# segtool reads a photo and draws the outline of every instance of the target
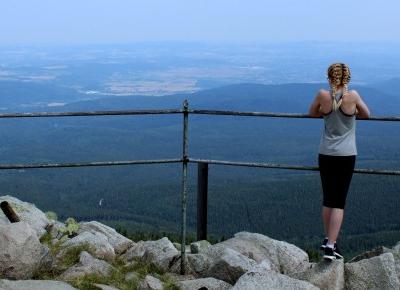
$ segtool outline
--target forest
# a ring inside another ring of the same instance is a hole
[[[9,194],[34,203],[43,210],[55,211],[61,221],[71,216],[80,220],[98,220],[118,228],[120,232],[137,239],[167,235],[179,241],[180,221],[181,163],[173,164],[67,169],[2,170],[0,176],[0,195]],[[0,123],[0,152],[2,164],[178,158],[182,155],[182,115],[147,116],[140,116],[52,118],[36,119],[2,119]],[[208,225],[210,239],[215,241],[228,238],[238,231],[252,231],[291,242],[311,252],[317,248],[323,237],[321,217],[321,187],[318,172],[312,172],[210,165],[209,174]],[[316,165],[318,145],[323,123],[318,119],[277,119],[254,117],[191,115],[189,117],[189,157],[239,161],[269,162],[302,165]],[[140,108],[179,108],[184,98],[188,98],[191,108],[226,109],[304,113],[319,84],[296,84],[273,86],[244,84],[200,92],[188,96],[174,95],[159,102],[149,97],[110,99],[77,102],[57,110],[65,111]],[[400,239],[399,191],[400,180],[399,176],[367,175],[355,174],[348,196],[345,218],[340,244],[347,258],[363,250],[380,245],[391,246]],[[357,138],[358,154],[356,168],[400,169],[400,130],[398,122],[358,121],[357,126]],[[373,115],[397,115],[400,100],[382,91],[359,87],[370,107]],[[197,164],[189,163],[188,241],[195,239],[196,225],[196,200]],[[387,100],[386,107],[381,105],[383,100]]]

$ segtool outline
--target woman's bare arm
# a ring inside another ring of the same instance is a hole
[[[321,102],[320,104],[321,95],[321,91],[319,91],[316,95],[311,105],[310,104],[309,112],[309,116],[314,117],[318,117],[322,116],[322,112],[321,114],[320,109]]]
[[[368,119],[370,116],[370,112],[368,107],[362,99],[360,95],[359,95],[357,91],[353,90],[352,92],[354,95],[356,99],[356,114],[358,118],[364,119]]]

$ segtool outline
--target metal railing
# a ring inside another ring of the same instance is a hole
[[[0,164],[0,170],[44,168],[51,168],[107,166],[135,165],[139,164],[182,163],[181,204],[181,245],[180,268],[181,275],[186,273],[185,265],[186,257],[185,249],[186,241],[187,189],[188,163],[198,163],[197,199],[197,240],[207,239],[207,210],[208,188],[208,164],[267,168],[298,170],[319,171],[319,167],[313,166],[291,165],[286,164],[264,163],[247,162],[220,160],[190,158],[188,154],[188,114],[230,115],[237,116],[248,116],[280,118],[308,118],[319,119],[323,117],[311,117],[306,114],[259,112],[232,111],[220,110],[207,110],[189,109],[187,100],[184,100],[182,109],[129,110],[109,111],[56,112],[20,113],[6,113],[0,114],[0,119],[9,118],[31,118],[54,117],[99,116],[144,115],[149,114],[183,114],[183,135],[182,154],[181,158],[144,160],[107,161],[101,162],[59,163],[12,164]],[[400,170],[354,169],[354,173],[364,174],[387,175],[393,175],[400,176]],[[394,116],[375,116],[368,119],[359,119],[365,121],[400,121],[400,117]]]

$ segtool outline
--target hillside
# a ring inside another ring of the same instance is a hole
[[[311,83],[313,84],[300,83],[273,85],[249,84],[239,84],[204,90],[194,93],[152,97],[153,96],[125,96],[121,97],[115,96],[92,100],[72,102],[62,108],[57,108],[57,110],[69,111],[80,110],[111,110],[131,108],[180,108],[184,99],[189,99],[189,107],[198,108],[236,110],[242,110],[286,112],[306,112],[310,103],[318,90],[322,88],[328,89],[325,83]],[[365,100],[374,114],[397,114],[399,110],[396,110],[400,104],[400,95],[394,94],[395,90],[390,90],[398,83],[394,82],[384,86],[379,85],[373,86],[352,86],[351,89],[356,89]]]
[[[384,81],[373,83],[374,88],[375,88],[381,91],[386,94],[395,96],[396,98],[399,94],[400,88],[400,78],[392,78]]]
[[[143,232],[158,236],[164,232],[179,233],[177,225],[180,219],[180,186],[181,168],[179,164],[165,165],[146,165],[126,167],[13,171],[2,171],[0,190],[36,204],[46,210],[55,209],[63,219],[72,216],[82,219],[96,219],[109,225],[123,227],[131,234]],[[171,158],[181,156],[182,115],[165,116],[95,117],[32,119],[3,119],[0,128],[2,163],[55,162]],[[278,239],[285,239],[307,249],[319,242],[322,226],[319,221],[321,196],[319,176],[315,173],[278,170],[210,166],[209,197],[212,204],[209,209],[209,233],[215,240],[242,230],[257,231]],[[191,157],[315,165],[322,120],[294,120],[244,117],[189,115],[189,153]],[[179,108],[183,99],[187,97],[192,108],[207,108],[291,112],[304,112],[320,84],[294,84],[270,86],[251,84],[242,84],[200,92],[190,95],[179,95],[160,97],[116,97],[97,100],[75,102],[55,109],[64,111],[167,107]],[[355,175],[351,188],[342,239],[344,252],[349,257],[359,252],[378,245],[392,246],[399,238],[400,223],[398,193],[400,182],[397,177]],[[356,167],[399,169],[400,165],[398,124],[387,122],[359,122],[357,127],[359,156]],[[369,89],[365,89],[365,99],[370,98],[371,111],[388,114],[397,110],[396,98]],[[194,233],[196,221],[196,165],[189,164],[189,177],[188,230]],[[392,99],[394,103],[380,103],[381,98]],[[249,210],[250,215],[243,216]],[[40,111],[44,108],[34,107]]]

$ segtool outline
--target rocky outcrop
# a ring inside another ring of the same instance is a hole
[[[164,288],[162,282],[158,279],[150,275],[146,275],[144,279],[140,282],[138,286],[138,290],[163,290]]]
[[[101,290],[119,290],[118,288],[111,286],[102,284],[94,283],[93,285],[96,289]]]
[[[190,244],[190,250],[192,254],[194,254],[198,253],[207,249],[211,246],[210,242],[209,242],[206,240],[202,240],[200,241],[194,242]]]
[[[126,288],[150,289],[157,290],[167,288],[166,283],[173,281],[182,289],[322,289],[326,290],[379,289],[400,289],[400,242],[392,248],[380,247],[356,256],[349,262],[345,263],[341,260],[330,262],[310,263],[306,253],[294,245],[273,239],[259,233],[239,232],[228,240],[212,245],[207,240],[192,242],[185,250],[187,275],[180,275],[180,244],[174,244],[166,237],[153,241],[140,241],[136,243],[118,233],[110,227],[95,221],[74,223],[72,228],[65,227],[63,223],[52,220],[50,226],[44,214],[32,204],[22,202],[11,196],[0,197],[0,199],[10,202],[23,221],[10,223],[4,216],[0,216],[0,278],[15,279],[47,278],[51,274],[54,279],[63,280],[74,285],[86,277],[99,276],[105,284],[91,283],[93,289],[116,290],[115,286],[106,284],[107,278],[118,276],[119,282]],[[61,290],[76,289],[68,284],[60,281],[38,280],[14,280],[0,280],[0,290],[50,289]]]
[[[286,242],[272,239],[262,234],[245,232],[239,232],[234,235],[234,237],[220,243],[231,248],[257,262],[261,262],[263,260],[269,260],[275,266],[274,270],[283,274],[289,274],[299,272],[309,268],[309,259],[307,253],[295,246]]]
[[[163,271],[168,271],[172,263],[178,255],[180,253],[166,236],[160,239],[155,241],[140,241],[132,246],[122,257],[127,263],[135,259],[139,259],[146,263],[151,263],[155,265]]]
[[[78,234],[82,233],[87,232],[94,234],[101,233],[107,240],[109,244],[113,247],[115,254],[119,255],[123,253],[130,247],[134,245],[133,241],[116,232],[116,230],[106,225],[100,223],[96,221],[91,221],[89,222],[83,222],[79,223],[79,227]]]
[[[356,262],[360,261],[364,259],[367,259],[378,256],[385,253],[392,253],[395,263],[395,267],[398,278],[400,282],[400,243],[399,241],[392,249],[382,246],[373,249],[360,254],[352,258],[349,262],[350,263]]]
[[[305,271],[291,275],[291,277],[298,279],[307,281],[321,289],[328,290],[340,290],[344,289],[344,265],[343,260],[337,260],[332,262],[324,261],[312,265],[311,268]]]
[[[140,277],[138,273],[134,272],[129,272],[125,274],[125,281],[136,281],[140,280]]]
[[[82,232],[82,233],[73,238],[69,239],[62,244],[62,250],[57,254],[57,259],[62,259],[64,255],[67,251],[70,248],[79,246],[86,245],[93,249],[95,257],[111,262],[113,261],[116,255],[114,249],[108,241],[107,237],[101,233],[95,232],[96,233],[88,232]]]
[[[189,280],[180,281],[176,284],[181,288],[179,289],[183,290],[202,289],[200,288],[211,290],[226,290],[231,289],[232,285],[224,281],[208,277],[210,278],[204,278]]]
[[[22,201],[14,197],[9,195],[0,196],[0,202],[7,201],[12,207],[19,217],[21,221],[24,221],[30,225],[32,229],[36,232],[37,237],[39,238],[46,233],[46,226],[51,223],[51,222],[41,210],[37,208],[34,204]],[[0,223],[5,225],[10,223],[4,214],[0,209]]]
[[[110,274],[114,267],[102,260],[97,259],[93,257],[86,251],[82,251],[79,258],[79,262],[72,267],[67,270],[60,275],[60,279],[67,281],[70,281],[83,276],[91,274],[97,274],[101,275],[106,276]]]
[[[400,240],[393,248],[393,250],[398,251],[396,252],[400,252]]]
[[[366,251],[354,257],[350,260],[347,262],[350,263],[357,262],[362,260],[364,259],[368,259],[373,257],[378,256],[384,253],[394,252],[395,251],[386,247],[381,246],[379,247],[378,247],[368,251]]]
[[[47,289],[56,290],[77,290],[77,289],[66,283],[60,281],[46,280],[23,280],[15,281],[7,280],[3,279],[2,281],[0,278],[0,289],[3,290],[43,290]]]
[[[235,285],[230,289],[235,290],[241,290],[245,289],[247,290],[270,289],[280,289],[313,290],[318,290],[319,288],[307,282],[291,278],[285,275],[269,271],[262,272],[254,271],[249,271],[242,275],[239,279]]]
[[[23,221],[5,225],[0,225],[0,277],[3,277],[13,279],[30,279],[36,271],[45,264],[48,265],[48,262],[45,262],[48,257],[49,252],[48,248],[41,244],[36,233],[27,222]]]
[[[220,243],[209,247],[198,254],[187,254],[187,260],[188,272],[198,277],[213,277],[224,281],[233,285],[239,277],[249,270],[256,266],[257,262],[226,246]],[[178,273],[180,268],[180,261],[179,258],[171,268],[171,270]]]
[[[367,259],[363,259],[357,262],[350,263],[346,263],[345,268],[345,275],[346,289],[378,289],[382,290],[389,289],[400,289],[400,284],[396,272],[394,257],[392,253],[386,253]]]

